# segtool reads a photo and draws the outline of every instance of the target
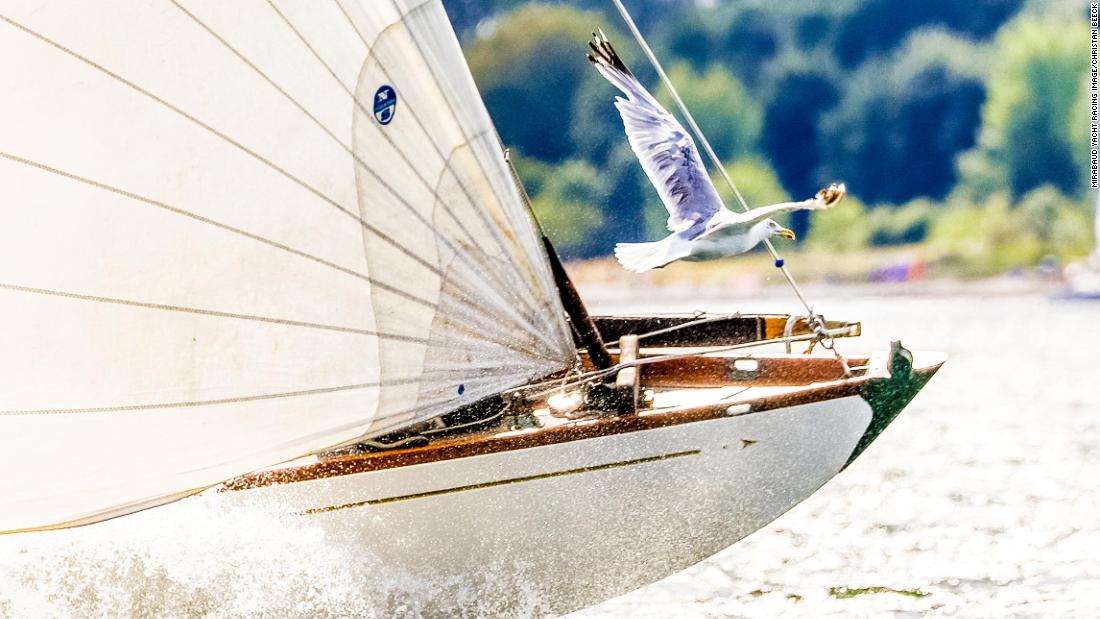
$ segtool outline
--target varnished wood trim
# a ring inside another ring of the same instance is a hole
[[[701,406],[676,409],[666,412],[652,411],[641,414],[616,416],[518,433],[468,435],[415,448],[343,456],[305,465],[278,469],[245,475],[229,481],[222,486],[221,491],[233,491],[342,476],[556,444],[729,417],[729,401],[721,401]],[[851,396],[862,396],[872,381],[888,379],[865,375],[849,379],[804,386],[796,390],[737,403],[750,405],[747,410],[736,415],[756,414],[767,411]],[[925,376],[935,373],[943,362],[939,361],[914,369],[914,373]],[[702,359],[723,361],[718,357],[696,357]],[[804,364],[808,358],[798,358],[793,360]],[[825,357],[824,362],[836,362]]]
[[[627,315],[592,316],[604,340],[608,342],[618,341],[624,335],[643,335],[643,345],[649,347],[689,347],[739,344],[781,336],[789,316],[784,314],[710,314],[659,313]],[[799,320],[793,327],[793,335],[803,335],[811,332],[804,320]],[[858,324],[839,321],[826,321],[826,327],[830,329],[841,328],[855,325],[858,335]],[[853,334],[842,334],[833,337],[846,337]]]
[[[789,317],[785,315],[774,316],[770,315],[764,317],[764,339],[773,339],[783,337],[787,321]],[[834,338],[859,336],[861,332],[861,324],[843,321],[825,320],[825,329],[840,329],[851,326],[855,327],[855,332],[851,334],[843,334],[833,335]],[[805,335],[813,332],[804,318],[799,318],[793,326],[791,335]]]
[[[592,421],[545,428],[530,432],[469,436],[415,448],[343,456],[305,465],[249,474],[226,482],[222,490],[232,491],[382,470],[568,442],[603,436],[634,432],[728,417],[728,401],[703,406],[643,414],[609,417]],[[866,377],[847,381],[804,388],[793,392],[750,400],[750,414],[802,404],[859,394]]]
[[[729,386],[798,386],[844,379],[844,369],[837,359],[830,357],[778,357],[756,356],[751,357],[757,364],[757,369],[750,372],[740,372],[734,366],[735,357],[712,356],[696,356],[650,364],[642,366],[642,382],[647,387],[702,387]],[[866,364],[867,358],[848,358],[849,364],[854,367]]]
[[[742,386],[750,384],[754,386],[807,385],[812,383],[839,380],[844,376],[843,367],[836,358],[820,356],[759,355],[754,354],[741,357],[731,355],[719,356],[706,356],[700,355],[677,358],[641,366],[643,386],[648,388]],[[759,369],[750,373],[734,371],[732,364],[736,358],[751,358],[757,362]],[[869,362],[866,357],[847,357],[850,368],[864,366]],[[652,349],[639,355],[643,358],[651,358],[665,354]],[[587,370],[595,369],[582,354],[581,360]],[[620,358],[618,353],[613,353],[612,357],[616,364]]]

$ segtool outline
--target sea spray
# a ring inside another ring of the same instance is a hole
[[[327,539],[323,531],[303,518],[277,515],[277,511],[254,507],[228,509],[214,492],[171,505],[88,527],[0,537],[0,617],[124,616],[129,617],[366,617],[489,616],[503,612],[528,616],[540,614],[542,605],[533,587],[517,608],[515,590],[524,591],[532,581],[520,566],[504,565],[481,581],[424,579],[380,564],[368,548]]]

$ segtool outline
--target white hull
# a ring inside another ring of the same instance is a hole
[[[685,568],[733,544],[805,499],[843,468],[872,420],[872,409],[862,397],[852,396],[786,408],[498,453],[223,493],[216,499],[297,514],[324,528],[329,538],[356,545],[389,569],[421,579],[468,583],[489,609],[517,609],[535,603],[561,613],[621,594]]]

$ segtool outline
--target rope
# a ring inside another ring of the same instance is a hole
[[[750,209],[741,193],[704,134],[637,26],[621,0],[612,0],[634,37],[665,85],[713,164],[734,193],[741,207],[746,213]],[[809,317],[819,335],[827,332],[817,316],[770,240],[765,239],[764,244],[774,260],[775,265],[782,273],[795,294],[806,310]],[[842,365],[846,376],[850,376],[851,372],[846,360],[834,347],[831,337],[828,341],[822,338],[822,345],[833,352]]]

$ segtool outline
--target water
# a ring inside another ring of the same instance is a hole
[[[942,350],[950,355],[948,363],[896,422],[844,473],[776,522],[700,565],[646,588],[581,613],[577,617],[881,617],[1096,617],[1100,611],[1100,359],[1100,303],[1053,301],[1042,295],[868,298],[863,290],[857,300],[846,290],[820,290],[813,297],[835,318],[857,317],[865,322],[862,347],[900,337],[910,349]],[[692,302],[669,301],[669,309],[691,309]]]
[[[830,317],[863,319],[865,337],[844,344],[854,351],[881,347],[897,336],[910,348],[942,350],[950,355],[949,363],[890,429],[852,466],[815,495],[766,528],[702,564],[643,589],[576,614],[576,618],[621,617],[929,616],[934,617],[1095,617],[1100,607],[1100,330],[1100,303],[1058,302],[1037,294],[934,297],[870,296],[867,290],[836,288],[811,291]],[[333,544],[300,521],[273,521],[268,514],[221,510],[184,503],[78,530],[0,538],[0,617],[83,616],[419,616],[488,614],[487,593],[466,583],[430,583],[386,569],[362,551]],[[749,309],[731,299],[689,292],[661,300],[662,309]],[[794,311],[787,297],[767,296],[752,301],[752,310]],[[607,300],[596,304],[614,312],[638,308],[638,302]],[[535,597],[524,611],[537,612]]]

